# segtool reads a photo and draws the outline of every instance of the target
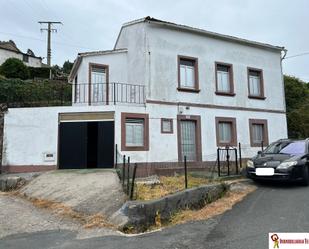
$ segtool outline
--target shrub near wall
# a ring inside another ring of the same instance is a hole
[[[37,106],[46,106],[67,105],[71,105],[71,85],[67,83],[46,81],[40,82],[25,81],[17,79],[6,79],[0,78],[0,103],[6,103],[10,107]]]
[[[49,68],[45,67],[28,67],[29,71],[29,77],[30,79],[39,78],[47,79],[49,78],[50,70]]]

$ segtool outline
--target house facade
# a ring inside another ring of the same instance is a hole
[[[119,34],[113,50],[84,53],[79,54],[74,64],[70,77],[72,85],[72,107],[61,107],[10,109],[5,118],[4,155],[2,162],[7,171],[59,168],[111,167],[123,155],[130,156],[131,162],[139,163],[144,175],[153,174],[156,168],[165,167],[174,167],[186,157],[192,166],[205,167],[215,160],[217,147],[236,147],[241,143],[243,157],[249,158],[264,146],[278,139],[287,137],[287,130],[281,56],[284,48],[246,40],[146,17],[123,25]],[[26,125],[23,132],[16,120],[22,120]],[[31,141],[36,144],[30,148],[25,141]],[[37,126],[31,125],[34,116]],[[39,124],[41,132],[36,131]],[[37,138],[32,139],[35,133]]]
[[[22,61],[26,65],[32,67],[41,67],[42,65],[42,58],[40,57],[35,56],[35,55],[32,50],[28,49],[26,54],[24,53],[20,50],[18,48],[14,42],[15,41],[10,40],[8,41],[0,41],[0,65],[4,63],[8,58],[16,58]]]

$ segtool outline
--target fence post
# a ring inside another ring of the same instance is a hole
[[[134,191],[135,178],[136,176],[137,163],[134,164],[132,179],[131,186],[130,200],[131,200],[133,199]]]
[[[130,182],[130,157],[128,157],[128,161],[127,174],[127,193],[129,196]]]
[[[228,172],[228,177],[230,174],[230,162],[229,158],[230,160],[229,149],[227,146],[226,150],[227,154],[226,155],[227,164]]]
[[[240,168],[242,168],[242,159],[241,148],[241,144],[240,141],[238,145],[239,151],[239,158]]]
[[[217,148],[217,157],[218,171],[218,175],[220,178],[220,150],[221,149]]]
[[[184,158],[184,162],[185,176],[185,187],[187,190],[188,186],[187,171],[187,159],[185,155]]]
[[[126,157],[124,154],[123,158],[123,162],[122,175],[122,184],[124,188],[125,180],[125,163]]]
[[[261,150],[263,151],[264,150],[263,141],[262,139],[261,144]]]
[[[236,173],[238,176],[238,161],[237,148],[233,149],[235,150],[235,157],[236,169]]]
[[[113,93],[114,102],[114,105],[116,105],[116,84],[114,81],[113,86],[114,95]]]

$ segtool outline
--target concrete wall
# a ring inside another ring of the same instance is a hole
[[[5,62],[8,58],[16,58],[21,60],[22,62],[23,60],[23,54],[17,53],[12,51],[1,49],[0,50],[0,65]],[[25,65],[33,67],[40,67],[42,66],[41,59],[37,58],[36,58],[29,56],[29,60],[28,62],[24,62]]]
[[[126,106],[122,105],[110,106],[93,106],[55,107],[31,108],[23,108],[9,109],[5,116],[4,127],[3,157],[2,162],[4,166],[56,165],[57,161],[58,125],[58,114],[70,112],[87,112],[110,111],[115,112],[115,144],[121,145],[121,112],[145,113],[149,113],[149,151],[123,151],[121,153],[131,157],[132,162],[174,162],[178,160],[177,129],[177,116],[180,107],[154,104],[147,104],[147,106]],[[216,156],[215,117],[235,117],[237,124],[237,140],[243,144],[243,157],[252,157],[260,148],[256,147],[250,148],[249,121],[250,118],[268,120],[268,129],[269,141],[272,142],[278,139],[287,137],[287,131],[285,114],[247,111],[242,111],[193,107],[188,110],[184,108],[183,115],[201,115],[202,147],[203,161],[212,161],[216,160]],[[173,118],[174,134],[161,134],[161,118]],[[55,160],[48,162],[44,161],[44,153],[55,153]]]

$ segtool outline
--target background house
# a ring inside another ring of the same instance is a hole
[[[157,168],[175,167],[186,155],[192,167],[208,167],[216,158],[216,147],[237,146],[240,141],[243,147],[243,157],[252,157],[261,147],[261,142],[265,145],[278,139],[287,137],[287,132],[283,80],[281,64],[281,52],[284,48],[224,35],[146,17],[124,24],[121,29],[113,50],[84,53],[79,54],[71,71],[70,80],[73,84],[72,107],[10,109],[5,117],[5,126],[3,166],[10,171],[43,170],[58,168],[112,167],[116,156],[126,154],[132,161],[140,164],[139,170],[141,175],[153,174]]]
[[[26,53],[24,53],[20,50],[19,50],[14,42],[15,41],[10,40],[8,41],[0,41],[0,65],[5,62],[8,58],[15,58],[19,59],[25,63],[25,65],[32,67],[42,67],[42,58],[40,57],[35,56],[35,55],[31,49],[28,49]]]

